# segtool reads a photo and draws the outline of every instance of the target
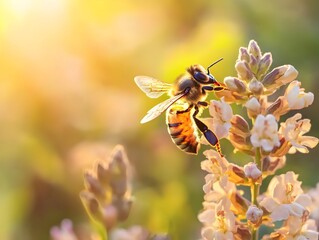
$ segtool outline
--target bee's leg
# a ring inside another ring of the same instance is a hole
[[[205,94],[207,90],[208,91],[218,91],[216,92],[220,91],[228,89],[227,88],[227,87],[220,85],[218,86],[213,86],[215,87],[211,86],[203,86],[202,89],[202,93]]]
[[[210,104],[208,102],[204,101],[199,101],[198,104],[204,107],[206,107]]]
[[[214,146],[221,157],[223,157],[223,153],[222,155],[220,144],[218,139],[214,132],[213,132],[209,129],[208,128],[206,124],[205,124],[200,120],[196,117],[199,111],[198,112],[198,108],[196,105],[195,110],[195,111],[193,115],[193,120],[194,118],[195,123],[198,128],[203,134],[208,142],[213,146]]]
[[[215,87],[214,87],[213,91],[217,91],[218,93],[218,91],[227,90],[227,87],[223,86],[217,86]]]
[[[210,86],[203,86],[202,89],[202,93],[205,94],[207,90],[208,91],[213,91],[214,89],[214,87]]]

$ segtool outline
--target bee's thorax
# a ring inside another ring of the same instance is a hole
[[[183,92],[187,89],[189,89],[189,92],[185,95],[184,100],[190,103],[191,104],[197,104],[198,101],[202,101],[206,98],[206,94],[204,93],[203,93],[201,84],[200,84],[194,80],[193,80],[191,76],[187,74],[180,76],[176,81],[175,86],[171,93],[172,95],[176,95]]]

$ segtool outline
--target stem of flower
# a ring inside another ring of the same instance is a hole
[[[251,186],[251,204],[257,206],[258,206],[257,198],[259,194],[261,183],[256,182],[252,182],[254,183]],[[262,171],[262,163],[261,154],[261,150],[260,148],[256,148],[255,159],[255,163],[260,170]],[[253,225],[251,229],[252,236],[252,240],[257,240],[258,238],[258,229],[256,229]]]
[[[100,222],[92,220],[93,229],[94,228],[95,228],[101,240],[108,240],[108,234],[106,229]]]

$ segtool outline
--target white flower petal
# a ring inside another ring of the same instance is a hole
[[[272,151],[275,146],[279,146],[280,145],[278,133],[278,124],[274,116],[275,115],[269,114],[265,116],[259,114],[256,119],[252,130],[250,139],[253,146],[256,147],[262,147],[263,149],[264,150],[268,152]]]
[[[265,197],[262,201],[261,199],[260,205],[264,207],[268,212],[273,212],[279,205],[280,204],[273,199],[274,198]]]
[[[301,205],[306,208],[307,207],[311,205],[312,203],[311,197],[307,194],[301,194],[296,197],[294,202],[295,202]]]
[[[204,227],[201,232],[202,239],[205,240],[211,240],[215,238],[213,238],[214,234],[214,229],[211,227]]]
[[[206,209],[206,210],[200,213],[199,212],[198,218],[200,222],[210,224],[215,220],[215,211],[212,209]]]
[[[291,208],[289,204],[284,204],[277,206],[272,212],[270,215],[271,219],[274,221],[279,221],[287,219],[289,216],[290,210]]]
[[[290,206],[290,215],[295,216],[301,218],[303,216],[304,212],[306,209],[301,205],[295,202],[293,203],[291,203]]]

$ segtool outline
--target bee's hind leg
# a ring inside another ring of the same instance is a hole
[[[215,147],[220,156],[223,157],[223,153],[222,155],[220,144],[218,139],[214,132],[211,131],[207,126],[207,125],[197,118],[197,115],[199,111],[197,105],[195,108],[195,111],[193,115],[193,120],[194,118],[195,123],[198,128],[203,134],[208,142],[214,147]]]

